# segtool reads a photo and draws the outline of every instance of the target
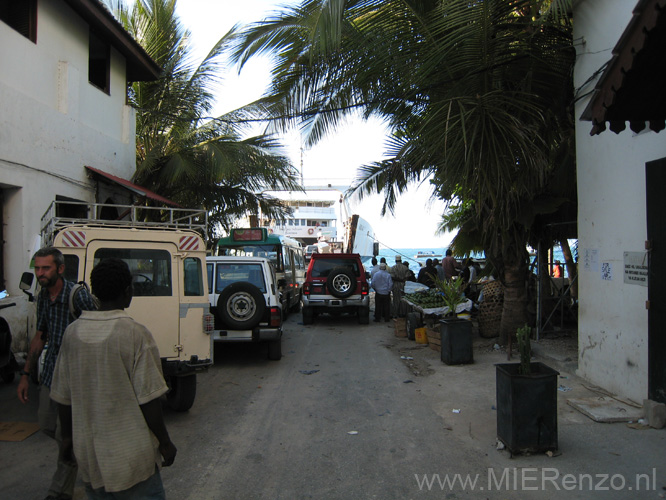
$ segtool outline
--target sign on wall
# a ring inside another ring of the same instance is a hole
[[[647,252],[624,252],[624,283],[627,284],[638,285],[648,287],[648,271]]]

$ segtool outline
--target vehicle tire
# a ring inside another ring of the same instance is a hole
[[[253,284],[246,282],[237,282],[231,284],[224,289],[218,298],[217,307],[218,318],[223,324],[232,329],[247,330],[251,329],[258,325],[264,315],[266,307],[264,296],[260,290]]]
[[[359,324],[365,325],[369,324],[369,307],[367,306],[365,307],[359,307],[358,312],[358,320]]]
[[[301,310],[302,302],[302,297],[299,293],[298,300],[291,308],[290,311],[293,312],[297,313],[298,312]]]
[[[420,314],[411,312],[407,314],[406,319],[406,324],[407,336],[409,340],[415,340],[415,329],[420,326]]]
[[[282,320],[285,321],[288,319],[290,309],[289,306],[290,301],[289,297],[286,298],[288,299],[281,303],[282,313]]]
[[[302,310],[302,314],[303,324],[305,325],[309,325],[313,323],[314,319],[314,311],[309,307],[303,307]]]
[[[270,341],[268,343],[268,359],[276,361],[281,359],[282,355],[281,344],[281,339]]]
[[[339,298],[345,298],[351,296],[354,292],[356,288],[356,278],[351,270],[345,267],[339,267],[331,270],[327,278],[327,287],[332,296]]]
[[[171,387],[166,396],[168,405],[172,410],[181,412],[189,410],[192,406],[196,395],[196,374],[179,377],[175,376],[170,377]]]

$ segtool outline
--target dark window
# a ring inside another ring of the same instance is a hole
[[[346,259],[317,259],[314,264],[311,273],[312,277],[328,277],[329,274],[334,268],[345,267],[351,270],[356,277],[360,276],[358,263],[354,260]]]
[[[89,38],[89,82],[108,94],[110,90],[110,45],[90,31]]]
[[[106,258],[114,257],[124,260],[128,265],[133,277],[133,293],[134,297],[149,296],[172,296],[172,280],[171,255],[167,250],[147,249],[101,248],[95,252],[94,265]]]
[[[0,19],[22,35],[34,42],[36,41],[37,0],[0,0]]]
[[[203,286],[203,280],[202,261],[197,258],[188,257],[184,261],[184,288],[185,286],[184,295],[187,296],[200,296],[204,295]]]
[[[65,266],[64,279],[75,283],[79,281],[78,275],[79,267],[79,260],[78,256],[69,254],[64,255]]]
[[[266,293],[266,288],[261,264],[228,264],[218,263],[217,268],[215,289],[216,293],[220,293],[228,286],[233,283],[240,282],[249,282],[258,288],[262,293]]]

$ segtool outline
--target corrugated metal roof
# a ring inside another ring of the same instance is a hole
[[[155,193],[141,186],[135,184],[129,181],[103,171],[89,166],[84,167],[91,172],[107,179],[142,197],[146,197],[165,204],[176,207],[180,207],[179,204]]]

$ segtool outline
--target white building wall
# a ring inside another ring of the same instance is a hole
[[[135,168],[135,113],[126,103],[126,78],[124,57],[112,48],[110,93],[106,94],[88,82],[88,25],[60,0],[39,0],[38,7],[36,44],[29,40],[4,23],[0,22],[0,153],[0,187],[3,191],[3,217],[4,231],[3,258],[7,291],[18,306],[0,311],[0,315],[20,325],[26,324],[25,319],[16,322],[14,317],[24,318],[31,313],[24,296],[18,287],[21,273],[29,269],[30,259],[38,244],[41,217],[57,195],[90,202],[95,201],[95,184],[88,178],[84,166],[89,165],[127,179],[133,175]],[[21,325],[13,334],[21,349],[26,337],[26,328]]]
[[[648,316],[646,308],[647,287],[625,284],[623,276],[624,251],[644,252],[647,237],[646,210],[645,163],[666,156],[665,136],[648,130],[636,135],[628,129],[618,135],[609,130],[591,137],[592,122],[577,120],[576,125],[579,218],[578,222],[579,244],[579,375],[618,395],[640,402],[647,397],[648,371]],[[574,3],[574,39],[578,56],[575,69],[575,87],[580,97],[592,91],[600,75],[599,69],[613,56],[611,52],[631,18],[636,1],[618,0],[581,0]],[[576,119],[580,117],[590,99],[588,95],[576,103]],[[612,275],[602,275],[602,268],[610,269]]]

